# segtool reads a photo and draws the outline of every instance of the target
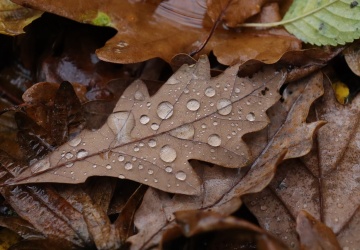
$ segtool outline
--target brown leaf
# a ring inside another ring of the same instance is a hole
[[[322,76],[320,73],[308,79],[304,80],[306,87],[293,103],[288,103],[286,111],[282,113],[281,120],[273,121],[274,125],[271,131],[264,130],[260,133],[266,134],[264,137],[260,136],[261,140],[253,140],[252,147],[254,152],[258,155],[253,161],[251,166],[240,171],[235,169],[226,169],[214,166],[210,167],[203,164],[195,168],[203,180],[201,194],[196,197],[177,195],[170,197],[165,193],[151,189],[146,193],[142,204],[137,212],[135,219],[135,225],[139,230],[138,234],[129,238],[129,240],[132,244],[133,249],[145,249],[158,244],[163,231],[175,227],[173,212],[192,209],[211,210],[227,215],[232,213],[239,207],[240,203],[239,197],[247,193],[258,192],[266,187],[274,175],[276,167],[283,158],[288,158],[297,157],[306,154],[310,149],[312,145],[312,137],[315,130],[325,123],[322,122],[306,123],[306,119],[310,106],[322,93]]]
[[[169,79],[153,97],[149,97],[145,85],[140,81],[135,81],[124,93],[104,126],[96,131],[84,131],[75,138],[57,149],[47,157],[31,165],[17,180],[22,183],[35,182],[50,182],[77,183],[85,181],[87,177],[97,175],[126,178],[170,192],[188,194],[199,194],[200,181],[187,160],[199,159],[230,168],[238,168],[248,164],[247,146],[240,140],[244,134],[261,129],[269,123],[264,111],[278,99],[277,89],[285,79],[285,75],[269,68],[249,78],[237,78],[238,66],[227,69],[221,76],[210,79],[209,64],[207,57],[202,57],[197,64],[183,67]]]
[[[283,250],[288,249],[282,243],[272,236],[256,226],[246,221],[234,218],[235,217],[225,217],[217,213],[200,211],[192,210],[194,211],[186,211],[178,212],[175,214],[177,222],[182,232],[175,232],[175,230],[169,230],[164,233],[162,244],[162,249],[186,248],[187,249],[201,249],[206,246],[210,249],[237,249],[241,248],[248,249],[260,249],[258,250],[273,249]],[[188,238],[179,243],[179,238],[183,235]]]
[[[13,35],[17,35],[23,33],[23,28],[33,21],[41,16],[42,12],[37,10],[22,7],[18,5],[13,3],[9,0],[2,0],[0,4],[0,34]]]
[[[359,126],[358,122],[360,98],[356,98],[349,106],[342,106],[336,102],[331,88],[331,84],[326,80],[324,84],[326,90],[323,98],[315,104],[314,119],[325,119],[328,123],[319,130],[314,147],[310,154],[300,159],[286,162],[279,167],[279,171],[267,190],[261,193],[257,194],[246,200],[249,208],[257,217],[261,225],[265,225],[268,230],[286,239],[286,244],[295,246],[298,244],[295,229],[295,219],[302,208],[306,210],[328,227],[334,231],[342,248],[355,249],[360,245],[358,236],[359,230],[359,214],[359,164],[358,157],[359,151],[358,142]],[[297,92],[296,88],[292,88],[292,92]]]
[[[338,250],[342,249],[337,241],[336,236],[331,229],[317,220],[308,213],[303,210],[299,212],[297,219],[297,225],[296,229],[300,237],[301,246],[300,247],[301,249],[312,250],[321,249]]]
[[[24,239],[43,239],[46,237],[45,236],[35,229],[30,223],[25,220],[20,218],[21,217],[5,217],[1,216],[0,219],[0,225],[1,227],[5,227],[15,232],[19,235]]]
[[[119,63],[131,63],[144,61],[152,58],[159,57],[170,63],[173,56],[179,53],[191,53],[199,50],[208,38],[213,24],[206,15],[206,8],[199,2],[190,0],[184,1],[162,1],[161,4],[141,1],[134,2],[128,1],[109,1],[105,4],[97,1],[79,1],[75,3],[70,0],[60,2],[40,0],[16,0],[17,3],[54,13],[83,23],[92,23],[114,27],[118,30],[117,34],[107,42],[103,48],[97,50],[97,54],[102,60]],[[301,42],[282,29],[275,29],[258,31],[250,30],[239,31],[217,28],[202,53],[208,53],[213,50],[219,61],[224,64],[231,65],[244,62],[251,59],[256,59],[269,63],[277,61],[286,51],[300,49]],[[252,13],[253,7],[249,11]],[[99,23],[99,19],[104,21]]]
[[[344,56],[347,63],[350,68],[353,72],[355,74],[359,76],[360,76],[360,44],[359,42],[355,42],[357,43],[354,43],[344,50]]]

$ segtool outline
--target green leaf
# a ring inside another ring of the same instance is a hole
[[[274,27],[282,25],[292,34],[306,43],[318,45],[335,45],[348,43],[360,37],[360,1],[348,0],[294,0],[282,21],[270,23],[245,23],[238,26],[243,27]]]
[[[295,0],[284,17],[282,21],[287,23],[283,24],[288,31],[303,41],[307,43],[318,45],[331,45],[344,44],[360,37],[360,6],[358,1],[348,0],[320,0],[316,1],[312,0]]]

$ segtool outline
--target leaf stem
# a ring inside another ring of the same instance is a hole
[[[339,1],[340,0],[335,0],[333,1],[328,3],[305,14],[288,20],[276,22],[268,23],[244,23],[237,26],[238,27],[262,27],[266,28],[276,27],[282,25],[283,25],[294,22],[305,17],[313,14],[320,10],[329,6],[334,3]]]

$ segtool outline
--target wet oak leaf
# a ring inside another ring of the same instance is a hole
[[[336,102],[330,83],[325,80],[325,96],[314,106],[317,119],[327,120],[327,124],[318,131],[313,150],[303,158],[289,161],[279,166],[279,170],[267,189],[260,193],[247,197],[246,202],[249,208],[256,216],[260,224],[265,226],[270,231],[284,239],[289,246],[296,247],[298,243],[295,228],[295,221],[301,209],[306,210],[335,233],[342,248],[355,249],[359,246],[359,233],[360,227],[359,219],[360,215],[359,182],[360,167],[358,158],[359,150],[359,125],[358,121],[360,97],[355,98],[351,104],[344,106]]]
[[[170,63],[173,56],[179,53],[185,53],[190,54],[200,48],[209,35],[213,24],[206,14],[206,4],[191,0],[183,1],[162,1],[161,3],[121,1],[112,0],[102,3],[94,0],[90,1],[81,0],[76,2],[68,0],[62,2],[47,0],[16,0],[17,3],[52,13],[85,23],[93,23],[101,12],[109,18],[107,25],[116,28],[118,33],[106,43],[104,47],[97,50],[97,54],[101,60],[118,63],[131,63],[144,61],[152,58],[159,57]],[[219,28],[218,27],[201,53],[208,53],[213,50],[219,62],[228,65],[232,65],[252,59],[256,59],[270,63],[276,61],[287,51],[301,49],[301,41],[282,29],[260,30],[245,30],[241,32]],[[273,50],[266,49],[273,48]]]
[[[23,28],[42,15],[43,12],[36,10],[28,8],[23,7],[14,3],[9,0],[2,0],[0,3],[0,34],[11,35],[17,35],[23,33]]]
[[[254,157],[251,167],[240,169],[242,170],[221,168],[215,166],[211,167],[202,165],[196,168],[203,181],[201,188],[201,195],[195,196],[176,195],[172,197],[163,192],[150,188],[145,195],[143,202],[136,214],[135,219],[135,225],[139,231],[137,235],[130,237],[128,241],[132,243],[132,249],[147,249],[159,244],[160,239],[163,232],[176,226],[174,219],[174,212],[193,209],[210,210],[218,212],[222,214],[228,215],[237,210],[241,203],[239,197],[252,192],[258,192],[266,187],[275,174],[276,167],[283,158],[292,158],[302,156],[310,151],[312,144],[312,139],[314,132],[325,123],[322,121],[311,123],[306,123],[306,119],[311,105],[318,97],[322,95],[322,75],[319,73],[309,79],[305,79],[303,83],[306,87],[299,97],[298,95],[294,103],[286,103],[287,107],[286,111],[281,113],[281,120],[275,120],[271,119],[274,124],[272,131],[265,130],[261,131],[261,140],[249,140],[252,150],[257,157]],[[282,111],[275,106],[272,108],[274,113]]]
[[[286,77],[282,72],[268,68],[249,78],[237,78],[238,66],[231,67],[218,77],[210,78],[210,66],[207,57],[203,56],[196,65],[185,65],[171,77],[155,95],[150,97],[144,84],[139,80],[132,83],[121,97],[107,121],[98,131],[82,131],[79,135],[44,158],[32,165],[16,179],[18,183],[43,182],[82,183],[90,176],[110,176],[130,179],[168,192],[188,194],[199,194],[201,181],[187,160],[194,159],[210,162],[229,168],[239,168],[248,164],[249,155],[246,145],[241,139],[244,134],[264,128],[269,123],[265,111],[279,99],[277,90]]]

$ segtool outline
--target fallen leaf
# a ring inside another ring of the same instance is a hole
[[[160,249],[173,249],[181,247],[184,248],[191,246],[190,249],[201,249],[205,246],[208,246],[208,249],[240,249],[238,248],[266,250],[267,249],[274,249],[283,250],[287,249],[285,245],[262,229],[246,221],[231,217],[225,217],[217,213],[211,212],[195,211],[184,211],[175,213],[178,228],[166,231],[164,234]],[[180,243],[178,239],[182,237],[187,237]]]
[[[245,199],[248,208],[256,215],[260,224],[266,226],[267,230],[282,238],[289,246],[297,248],[298,244],[295,228],[295,219],[302,208],[310,213],[318,220],[333,230],[342,248],[355,249],[359,246],[359,206],[360,202],[359,195],[359,165],[358,156],[359,127],[357,123],[360,97],[355,98],[351,104],[343,106],[336,102],[329,82],[325,79],[324,85],[326,90],[323,98],[314,105],[315,120],[325,120],[329,122],[319,130],[313,149],[309,154],[300,159],[288,161],[281,165],[274,179],[266,190],[258,194],[251,195]],[[292,88],[293,93],[298,92],[297,88]]]
[[[331,229],[317,220],[305,211],[300,211],[297,218],[297,225],[296,229],[300,237],[301,249],[313,250],[317,249],[321,249],[338,250],[342,249],[337,241],[336,236]]]
[[[347,48],[345,49],[343,53],[346,61],[348,65],[355,75],[360,76],[360,43],[358,42],[351,45]]]
[[[240,170],[234,169],[227,169],[215,166],[210,167],[203,164],[194,167],[203,181],[201,188],[202,193],[198,196],[190,196],[180,195],[170,196],[163,192],[150,188],[145,195],[142,203],[135,216],[135,225],[139,230],[138,234],[131,237],[127,240],[132,244],[132,249],[147,249],[152,247],[158,245],[162,234],[165,230],[169,230],[175,226],[174,217],[174,212],[185,210],[211,210],[226,215],[233,213],[241,205],[240,197],[248,193],[258,192],[266,187],[273,177],[275,173],[276,167],[283,158],[291,158],[300,156],[305,154],[311,149],[313,133],[325,122],[306,123],[306,120],[310,106],[322,93],[322,75],[319,73],[308,79],[304,80],[306,87],[302,94],[297,97],[296,101],[288,104],[286,111],[281,113],[281,119],[272,120],[272,131],[264,130],[260,133],[265,134],[265,140],[253,140],[250,146],[257,156],[252,161],[251,166]],[[277,112],[278,104],[273,107],[273,112]],[[261,135],[260,139],[264,139]]]
[[[58,2],[43,0],[16,0],[17,3],[46,11],[85,23],[93,23],[101,13],[107,21],[106,25],[117,29],[118,33],[106,43],[104,47],[97,50],[97,54],[101,60],[118,63],[131,63],[144,61],[152,58],[159,57],[170,63],[173,56],[179,53],[185,53],[189,54],[195,52],[205,45],[211,32],[212,23],[206,15],[205,3],[190,0],[184,1],[162,1],[161,3],[121,1],[109,1],[105,4],[97,1],[79,1],[75,3],[72,1]],[[251,59],[256,59],[270,63],[278,60],[286,51],[301,49],[301,42],[289,34],[283,29],[259,30],[245,30],[240,32],[218,28],[214,33],[201,53],[208,53],[213,50],[219,61],[224,64],[231,65],[244,62]],[[266,49],[271,47],[273,50]]]
[[[33,21],[41,16],[42,12],[34,9],[26,8],[11,2],[10,0],[2,0],[0,3],[0,34],[13,35],[17,35],[23,33],[23,28]]]
[[[279,97],[276,90],[282,83],[285,77],[283,73],[268,69],[255,75],[251,78],[237,78],[238,66],[231,67],[218,77],[210,79],[209,64],[207,57],[202,57],[197,64],[183,67],[172,76],[154,96],[149,97],[145,85],[140,81],[135,81],[124,93],[104,126],[96,131],[84,131],[72,140],[56,149],[53,153],[33,164],[17,179],[18,183],[43,182],[79,183],[94,175],[117,177],[121,179],[126,178],[170,192],[188,194],[199,194],[200,180],[187,160],[199,159],[230,168],[238,168],[248,164],[247,146],[240,140],[244,134],[261,129],[267,125],[268,121],[265,112]],[[204,154],[210,150],[211,154]]]

